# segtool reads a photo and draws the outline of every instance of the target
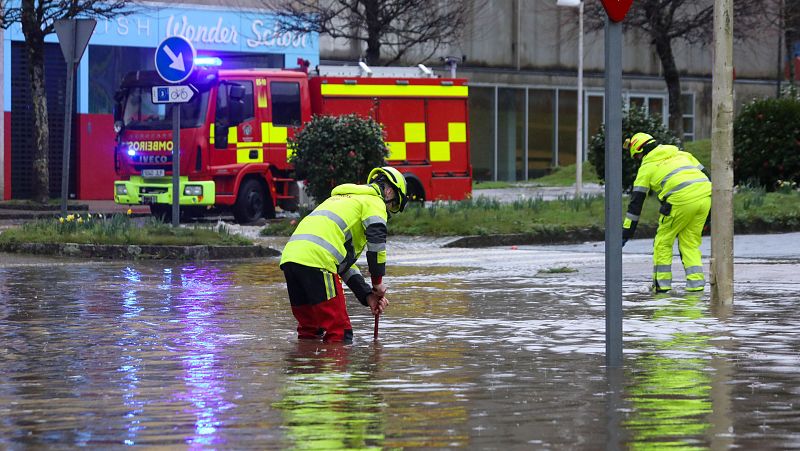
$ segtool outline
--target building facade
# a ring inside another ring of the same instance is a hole
[[[440,56],[467,56],[458,67],[457,74],[470,80],[470,123],[471,155],[475,179],[513,181],[525,180],[543,175],[556,167],[575,163],[577,132],[578,9],[558,7],[555,0],[486,0],[474,14],[460,45],[442,51]],[[623,44],[623,106],[638,105],[652,114],[659,114],[667,125],[669,100],[660,62],[648,37],[641,33],[625,32]],[[676,40],[673,49],[681,76],[684,140],[707,139],[711,136],[712,47],[691,46]],[[736,110],[754,98],[776,95],[778,78],[784,75],[778,55],[780,44],[778,29],[763,28],[748,41],[734,43],[736,80],[734,84]],[[586,145],[604,121],[604,35],[602,31],[590,31],[586,17],[583,58],[583,154],[586,158]],[[358,58],[351,48],[323,37],[321,41],[321,58],[339,60]],[[449,71],[436,60],[432,62],[443,76]]]
[[[457,76],[469,79],[471,160],[475,180],[523,181],[543,175],[556,168],[576,161],[577,125],[578,9],[558,7],[555,0],[481,0],[482,7],[473,13],[460,44],[442,50],[427,64],[443,77],[451,74],[440,58],[467,56],[457,67]],[[223,2],[148,4],[133,14],[111,20],[99,21],[77,73],[70,193],[77,199],[111,199],[113,183],[113,94],[125,71],[153,68],[153,50],[164,37],[177,34],[191,39],[200,54],[212,53],[226,57],[226,64],[241,67],[295,67],[298,57],[308,60],[313,64],[354,64],[364,52],[356,43],[324,37],[275,34],[273,18],[254,1],[227,5]],[[26,62],[19,25],[4,33],[3,60],[4,149],[0,154],[0,199],[27,198],[31,183],[32,121],[28,98]],[[641,106],[667,122],[669,101],[660,62],[646,35],[629,31],[623,38],[623,104]],[[681,76],[684,140],[707,139],[711,133],[712,48],[676,43],[673,49]],[[763,28],[755,39],[735,43],[735,109],[752,99],[776,95],[778,79],[782,77],[779,30]],[[586,159],[586,145],[604,121],[604,32],[587,30],[584,35],[583,68],[583,154]],[[54,34],[48,40],[46,73],[51,126],[50,169],[52,194],[60,194],[62,131],[66,68]],[[407,64],[419,63],[420,55],[407,57]]]

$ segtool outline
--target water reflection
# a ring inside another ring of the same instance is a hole
[[[196,417],[194,434],[186,439],[186,443],[194,447],[203,447],[220,444],[216,433],[220,423],[219,414],[235,406],[225,399],[226,386],[225,379],[227,375],[220,367],[222,344],[219,338],[224,334],[219,324],[221,311],[225,308],[224,299],[231,284],[229,274],[215,267],[205,267],[185,266],[180,269],[180,291],[177,296],[175,309],[180,313],[178,317],[183,330],[176,340],[176,351],[179,355],[184,368],[185,392],[175,394],[177,398],[189,402],[191,407],[188,412]]]
[[[710,427],[708,416],[714,409],[710,395],[712,376],[707,362],[711,336],[707,333],[675,331],[666,339],[645,339],[636,347],[644,351],[633,362],[634,371],[628,373],[628,400],[633,406],[632,412],[624,424],[631,436],[630,447],[634,449],[693,449],[710,445],[705,434]],[[699,319],[705,315],[699,297],[669,298],[667,303],[658,307],[651,315],[654,322],[687,322]]]
[[[372,389],[373,373],[355,365],[350,358],[351,347],[339,343],[323,344],[301,340],[294,351],[287,356],[287,377],[282,393],[284,398],[272,405],[283,412],[287,440],[291,443],[292,448],[305,449],[380,449],[384,440],[384,418],[381,401]],[[379,348],[373,348],[373,359],[378,359]]]

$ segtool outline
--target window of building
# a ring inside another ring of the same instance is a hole
[[[473,177],[475,181],[490,181],[495,179],[495,95],[496,87],[476,87],[470,86],[468,99],[469,107],[470,147],[470,159],[473,170]]]
[[[89,106],[89,113],[112,114],[114,106],[114,94],[119,87],[125,74],[139,70],[155,70],[153,54],[154,50],[150,48],[90,45],[88,50],[89,66],[89,90],[88,94]]]
[[[684,93],[682,96],[682,104],[683,112],[682,116],[683,120],[683,133],[684,131],[683,140],[686,141],[693,141],[695,137],[694,127],[695,123],[695,116],[694,93]]]
[[[636,94],[628,94],[626,105],[628,107],[635,106],[643,109],[650,117],[659,116],[662,120],[662,122],[666,127],[668,115],[666,96],[663,94]]]
[[[525,89],[499,88],[497,92],[498,99],[497,106],[497,179],[512,182],[523,179],[525,175],[524,159],[525,117]]]
[[[272,81],[270,85],[272,112],[272,121],[274,125],[287,127],[290,126],[294,127],[301,125],[300,85],[296,82],[288,82]]]
[[[539,177],[547,174],[551,167],[553,160],[555,114],[555,89],[529,89],[528,94],[528,154],[527,161],[529,178]]]
[[[557,160],[554,166],[564,166],[576,163],[577,97],[577,91],[573,90],[559,90],[558,95],[558,115],[557,146]]]
[[[586,109],[586,115],[584,125],[584,148],[583,157],[585,161],[588,157],[588,151],[593,137],[598,134],[604,122],[604,96],[596,94],[587,94],[586,97],[587,102]]]

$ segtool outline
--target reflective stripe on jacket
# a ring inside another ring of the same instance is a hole
[[[643,158],[634,183],[634,191],[655,191],[661,201],[667,201],[673,205],[680,205],[689,203],[711,195],[711,183],[707,176],[702,172],[703,167],[692,154],[680,150],[674,145],[659,145]]]
[[[692,154],[682,151],[674,145],[659,145],[644,156],[633,185],[633,191],[627,213],[623,223],[623,239],[628,239],[632,237],[639,219],[644,201],[648,192],[653,189],[658,195],[659,200],[668,202],[673,205],[682,205],[691,203],[711,195],[712,185],[709,179],[703,171],[703,167]]]
[[[283,251],[280,264],[292,262],[312,267],[322,268],[328,271],[342,275],[345,282],[356,272],[360,273],[354,265],[366,246],[369,269],[372,276],[385,276],[387,221],[386,205],[377,185],[366,185],[344,184],[334,188],[331,196],[301,221]]]

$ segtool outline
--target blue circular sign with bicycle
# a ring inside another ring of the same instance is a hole
[[[166,82],[173,83],[179,83],[187,79],[191,74],[193,70],[196,53],[194,48],[190,41],[181,36],[171,36],[161,41],[156,50],[155,55],[155,66],[158,73]]]

